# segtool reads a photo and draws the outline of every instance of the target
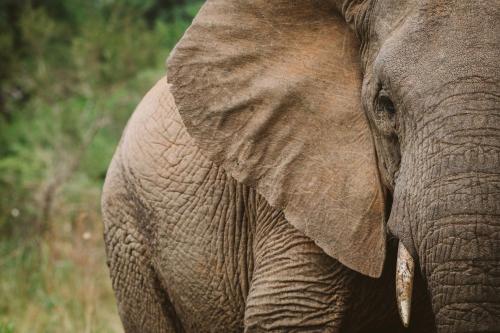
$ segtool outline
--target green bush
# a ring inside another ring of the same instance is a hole
[[[144,15],[151,8],[156,5],[156,1],[60,1],[52,0],[40,5],[26,1],[18,9],[17,32],[22,46],[18,53],[17,63],[0,83],[8,91],[5,106],[10,109],[8,117],[0,117],[0,191],[10,195],[0,195],[0,230],[3,235],[10,235],[17,229],[24,233],[28,229],[37,233],[50,228],[52,206],[55,199],[73,176],[87,177],[87,186],[100,187],[108,163],[127,119],[140,98],[164,71],[164,60],[200,6],[199,2],[169,8],[170,19],[158,19],[150,27]],[[12,44],[13,38],[5,44]]]

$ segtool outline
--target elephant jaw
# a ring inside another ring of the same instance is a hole
[[[398,310],[402,322],[405,327],[409,327],[411,308],[414,274],[414,260],[408,251],[404,246],[402,242],[399,242],[396,269],[396,291]]]

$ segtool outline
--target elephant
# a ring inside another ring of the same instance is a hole
[[[500,332],[500,61],[500,3],[496,0],[301,0],[207,0],[167,60],[167,74],[145,96],[130,119],[110,165],[103,190],[102,205],[107,260],[122,322],[127,332]]]

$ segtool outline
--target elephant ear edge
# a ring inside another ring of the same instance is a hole
[[[258,0],[252,1],[208,0],[167,61],[169,83],[180,114],[187,129],[208,158],[225,169],[235,179],[255,188],[272,206],[281,209],[289,222],[311,239],[326,253],[350,268],[368,276],[377,277],[381,275],[385,256],[384,202],[377,171],[374,149],[368,123],[362,111],[360,98],[361,78],[357,39],[330,3],[316,0],[292,1],[285,0],[271,1]]]

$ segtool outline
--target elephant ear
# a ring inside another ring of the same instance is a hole
[[[357,38],[328,1],[252,0],[208,0],[168,59],[168,79],[181,116],[188,131],[208,157],[239,181],[254,187],[274,207],[281,209],[289,222],[313,240],[326,253],[352,269],[373,277],[380,277],[385,255],[384,207],[372,141],[367,121],[361,107],[361,76]]]

